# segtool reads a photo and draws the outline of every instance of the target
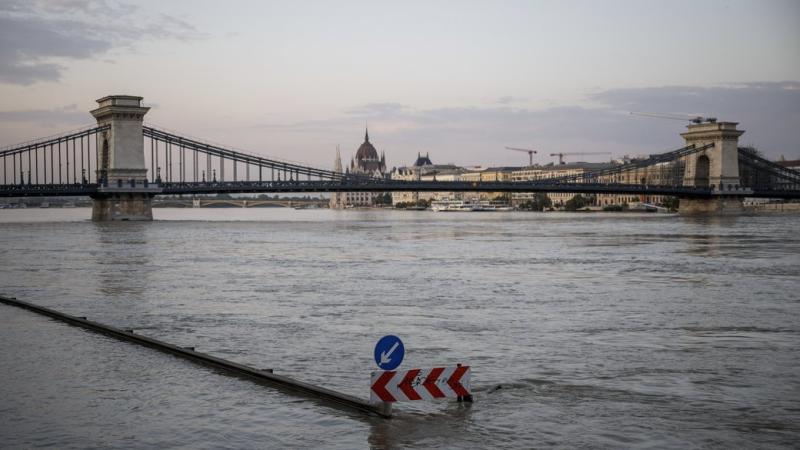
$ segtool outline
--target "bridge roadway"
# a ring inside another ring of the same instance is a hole
[[[361,180],[262,181],[186,182],[170,182],[148,185],[142,189],[133,189],[101,186],[95,183],[78,184],[28,184],[0,185],[0,197],[51,196],[99,196],[140,191],[154,195],[177,195],[235,193],[280,193],[367,192],[491,192],[517,193],[530,192],[592,194],[664,195],[685,198],[708,198],[722,194],[738,196],[795,199],[800,199],[800,190],[759,189],[720,191],[707,187],[649,185],[613,183],[549,183],[545,180],[516,182],[460,182],[384,180],[380,179]]]

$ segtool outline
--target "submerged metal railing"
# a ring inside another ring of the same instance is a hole
[[[182,347],[138,334],[131,330],[122,329],[89,320],[85,317],[79,317],[19,300],[13,297],[0,296],[0,303],[18,307],[44,315],[66,323],[110,336],[125,341],[145,346],[189,360],[196,363],[211,367],[292,393],[299,394],[322,401],[329,405],[343,407],[372,415],[383,417],[391,417],[390,410],[383,405],[371,403],[353,396],[277,374],[270,370],[261,370],[196,351],[192,348]]]

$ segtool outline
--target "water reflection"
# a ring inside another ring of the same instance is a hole
[[[412,442],[418,445],[427,442],[433,442],[442,443],[463,441],[473,416],[473,403],[452,403],[445,411],[433,414],[413,413],[400,413],[389,419],[375,419],[371,422],[368,443],[371,449],[379,450],[403,448]]]
[[[95,273],[98,279],[98,292],[111,301],[117,299],[123,299],[129,301],[144,301],[150,276],[154,269],[151,265],[147,235],[150,224],[141,222],[123,222],[121,223],[93,223],[93,228],[99,247],[94,259],[96,267]]]
[[[693,236],[688,239],[689,247],[686,252],[695,256],[700,256],[715,257],[720,256],[720,245],[721,243],[720,236],[716,235],[702,235],[698,236]]]
[[[747,225],[746,218],[739,216],[681,216],[681,221],[691,226],[693,232],[686,236],[687,247],[685,253],[696,256],[717,258],[724,255],[725,250],[736,244],[744,236],[731,236],[731,230],[740,230]]]
[[[745,215],[741,215],[719,216],[687,215],[685,216],[678,216],[682,222],[693,225],[704,227],[714,227],[718,228],[723,227],[735,227],[736,225],[748,220],[749,217]]]

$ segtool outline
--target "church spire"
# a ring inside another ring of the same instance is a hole
[[[337,145],[336,148],[336,157],[334,163],[334,171],[338,173],[342,173],[342,166],[339,145]]]
[[[369,142],[368,130],[368,126],[366,124],[365,126],[365,142]]]

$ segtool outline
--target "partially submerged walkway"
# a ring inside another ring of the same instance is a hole
[[[277,388],[288,393],[305,396],[335,406],[344,407],[368,414],[387,418],[391,416],[391,409],[350,395],[307,383],[285,376],[274,374],[271,369],[261,370],[241,364],[195,351],[193,347],[182,347],[134,333],[134,330],[125,330],[89,320],[85,317],[74,316],[19,300],[13,297],[0,296],[0,302],[32,311],[53,318],[71,325],[80,327],[125,341],[145,346],[189,360],[195,363],[219,369],[231,374]]]

